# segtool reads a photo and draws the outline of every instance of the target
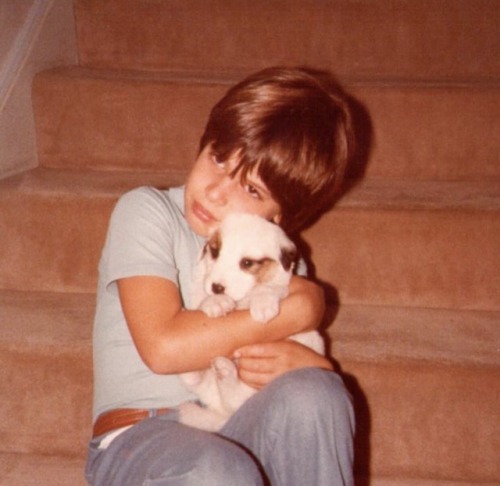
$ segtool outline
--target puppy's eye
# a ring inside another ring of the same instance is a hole
[[[247,270],[253,267],[256,262],[253,260],[248,258],[244,258],[240,260],[240,268],[243,270]]]

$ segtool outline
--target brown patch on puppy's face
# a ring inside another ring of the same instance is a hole
[[[205,256],[208,251],[212,259],[215,260],[218,258],[222,245],[221,237],[219,231],[215,231],[210,237],[204,247],[203,250],[202,256]]]
[[[244,257],[240,261],[239,265],[242,270],[254,276],[257,284],[265,283],[271,281],[276,272],[278,262],[268,257],[257,259],[248,258]]]

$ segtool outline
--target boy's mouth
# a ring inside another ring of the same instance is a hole
[[[192,210],[194,215],[200,220],[205,223],[213,223],[217,221],[215,217],[202,205],[199,203],[195,201],[192,206]]]

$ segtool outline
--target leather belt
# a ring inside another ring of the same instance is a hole
[[[147,418],[166,414],[174,410],[170,408],[160,408],[158,409],[115,409],[104,413],[99,416],[96,421],[93,428],[93,436],[94,438],[117,429],[135,424]]]

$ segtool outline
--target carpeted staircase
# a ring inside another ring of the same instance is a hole
[[[328,286],[330,349],[353,395],[357,412],[356,467],[359,486],[500,485],[500,171],[499,4],[488,0],[385,0],[377,1],[327,0],[75,0],[80,64],[38,73],[33,84],[33,109],[36,122],[39,168],[0,181],[0,485],[84,485],[82,470],[90,427],[92,384],[91,337],[97,263],[113,203],[127,189],[146,184],[164,187],[182,183],[196,154],[198,140],[210,107],[231,84],[252,71],[271,65],[309,65],[333,70],[359,102],[358,118],[367,144],[351,174],[354,183],[335,209],[304,234],[304,242],[315,265],[316,276]]]

